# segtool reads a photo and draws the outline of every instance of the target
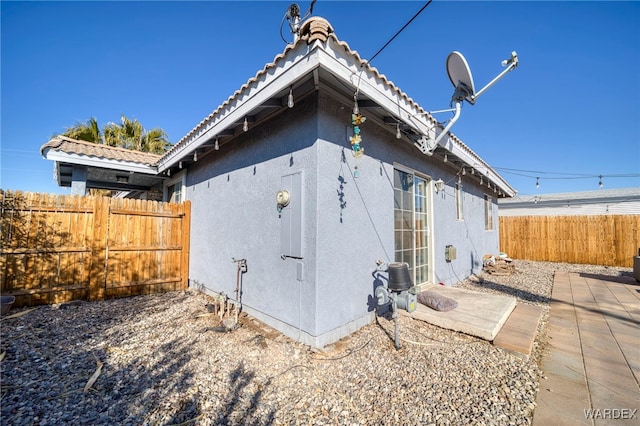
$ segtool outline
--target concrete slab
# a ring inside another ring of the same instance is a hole
[[[638,286],[622,277],[599,276],[562,272],[556,272],[554,280],[548,329],[549,350],[541,362],[545,377],[541,380],[532,425],[543,426],[551,424],[619,425],[640,424],[640,387],[639,382],[640,350],[640,330],[635,312],[640,304],[640,294]]]
[[[537,329],[542,315],[542,307],[538,306],[520,303],[515,308],[493,341],[494,345],[514,353],[522,358],[526,359],[530,356],[537,333]]]
[[[455,309],[445,312],[437,311],[420,303],[414,312],[410,313],[400,310],[401,314],[405,314],[415,319],[421,320],[440,327],[464,333],[492,341],[506,321],[517,304],[516,298],[508,296],[483,293],[452,287],[437,285],[432,285],[423,289],[432,291],[457,301],[458,305]]]

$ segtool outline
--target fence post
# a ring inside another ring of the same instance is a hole
[[[181,282],[182,290],[186,290],[188,287],[189,267],[190,247],[190,228],[191,208],[191,204],[189,200],[187,200],[182,203],[183,207],[183,211],[181,235],[182,242],[181,243],[182,247],[181,258]]]
[[[105,295],[106,275],[107,271],[105,269],[107,252],[106,247],[108,236],[108,225],[109,207],[110,199],[106,197],[94,197],[94,208],[93,233],[91,237],[91,264],[89,276],[89,299],[92,301],[103,300]]]

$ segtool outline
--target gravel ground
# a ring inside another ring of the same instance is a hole
[[[393,342],[393,322],[383,318],[322,351],[312,350],[245,316],[239,328],[229,333],[216,332],[214,316],[197,316],[210,310],[212,298],[194,291],[41,307],[21,317],[1,320],[1,424],[21,425],[86,424],[126,424],[260,425],[265,424],[400,425],[427,424],[530,425],[540,376],[539,360],[544,348],[547,308],[532,356],[526,362],[482,340],[400,316],[402,348],[396,351]],[[464,280],[459,287],[517,296],[522,302],[548,307],[554,270],[564,270],[612,275],[631,274],[631,269],[538,262],[515,261],[518,272],[509,276],[485,276],[483,280]],[[83,390],[100,365],[99,375],[88,391]]]

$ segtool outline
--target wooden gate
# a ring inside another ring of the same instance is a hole
[[[2,295],[16,295],[15,307],[53,303],[59,303],[79,299],[92,300],[185,289],[188,285],[188,273],[190,206],[188,201],[181,204],[101,197],[85,197],[0,191],[1,218],[0,231],[0,279]]]

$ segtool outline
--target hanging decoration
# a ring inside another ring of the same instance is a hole
[[[358,160],[364,153],[364,149],[361,145],[362,140],[360,126],[366,121],[366,117],[365,117],[358,113],[353,113],[352,115],[353,135],[350,139],[351,144],[354,157],[356,158],[356,162],[354,174],[354,177],[358,177],[359,173],[358,164]]]

